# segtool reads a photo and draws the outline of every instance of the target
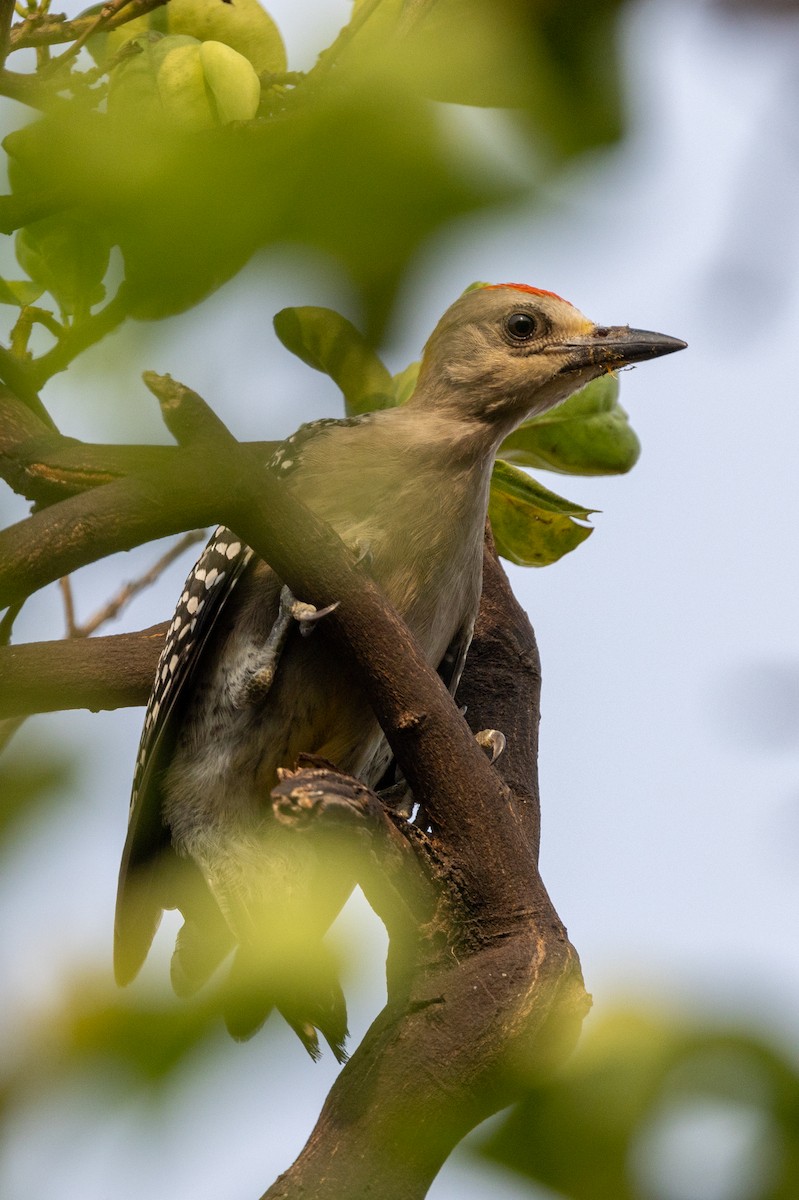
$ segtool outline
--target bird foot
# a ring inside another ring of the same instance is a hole
[[[340,602],[336,601],[320,609],[301,601],[294,600],[290,608],[291,616],[298,622],[301,634],[306,637],[310,636],[315,630],[317,622],[334,611],[339,607]]]
[[[505,735],[500,730],[490,729],[484,729],[475,734],[475,739],[488,755],[489,759],[492,764],[501,756],[505,749],[507,743]]]
[[[402,777],[394,784],[379,790],[377,794],[385,807],[398,817],[410,820],[413,815],[416,804],[409,783]],[[506,748],[506,738],[502,732],[494,729],[484,729],[475,734],[475,739],[487,754],[491,763],[496,762]]]
[[[289,588],[285,585],[281,591],[278,615],[262,648],[255,668],[249,673],[238,705],[262,701],[271,688],[293,621],[297,622],[302,635],[307,637],[315,630],[316,623],[338,607],[338,601],[319,610],[313,605],[297,600]]]
[[[356,556],[355,561],[355,566],[365,566],[367,569],[371,567],[374,559],[373,552],[370,544],[360,539],[353,539],[349,544]]]
[[[342,774],[331,767],[304,767],[297,771],[278,769],[279,784],[272,790],[272,807],[276,819],[286,827],[305,828],[323,816],[336,824],[349,824],[362,821],[374,804],[374,796],[364,784],[350,776]]]

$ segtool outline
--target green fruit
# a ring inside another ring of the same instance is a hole
[[[203,42],[214,41],[223,43],[246,57],[257,73],[280,73],[286,70],[285,49],[277,26],[256,0],[237,0],[233,3],[223,3],[219,0],[171,0],[168,4],[130,22],[107,34],[100,35],[90,40],[90,48],[97,61],[101,62],[112,56],[130,39],[150,31],[171,35],[180,34],[192,36]]]
[[[260,82],[255,70],[247,59],[229,46],[219,41],[204,41],[200,47],[200,58],[206,87],[210,91],[218,122],[224,124],[234,121],[244,121],[253,119],[257,112],[260,101]]]
[[[200,43],[195,41],[191,44],[174,46],[165,54],[157,68],[156,84],[165,118],[172,124],[188,130],[198,130],[210,128],[215,124],[215,115],[206,86],[200,52]],[[165,38],[164,42],[170,42],[172,38]]]
[[[170,35],[163,37],[151,33],[136,38],[141,51],[122,63],[112,73],[109,95],[109,113],[134,121],[137,125],[165,123],[176,129],[199,131],[232,121],[252,119],[256,114],[260,99],[260,82],[252,65],[242,54],[219,42],[202,42],[187,35]]]

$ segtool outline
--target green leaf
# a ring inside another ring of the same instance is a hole
[[[577,475],[604,475],[625,473],[633,467],[640,454],[640,442],[629,424],[627,414],[618,402],[619,384],[615,375],[606,374],[588,385],[565,402],[549,412],[526,422],[507,438],[500,448],[500,455],[508,461],[530,467]]]
[[[398,0],[384,0],[352,45],[352,54],[369,45],[374,56],[389,55],[398,74],[434,99],[456,104],[516,109],[523,119],[516,127],[527,133],[535,153],[543,148],[561,159],[616,140],[622,131],[623,115],[619,85],[618,26],[624,0],[570,0],[569,4],[537,3],[520,4],[517,0],[440,0],[428,5],[402,38],[396,38],[396,23],[403,7]]]
[[[431,236],[449,221],[519,193],[487,173],[476,175],[449,147],[446,134],[432,108],[395,79],[354,70],[344,78],[337,72],[277,117],[216,127],[193,135],[159,126],[159,137],[134,114],[92,112],[68,103],[4,140],[19,166],[16,182],[42,206],[59,205],[108,230],[124,258],[128,312],[143,319],[164,317],[194,305],[238,271],[255,251],[269,245],[300,245],[336,264],[359,292],[368,340],[375,341],[382,330],[403,271]]]
[[[392,376],[363,336],[349,320],[329,308],[308,306],[282,309],[274,318],[274,328],[283,345],[308,365],[330,376],[343,392],[347,415],[355,415],[376,409],[390,407],[394,404]]]
[[[96,980],[86,979],[77,986],[61,1018],[60,1063],[52,1063],[55,1070],[74,1069],[90,1063],[95,1077],[102,1068],[115,1075],[126,1068],[141,1084],[153,1086],[166,1082],[196,1049],[220,1037],[220,1024],[213,1005],[204,999],[194,1003],[177,1003],[170,997],[122,995],[111,993]]]
[[[11,281],[0,279],[0,303],[20,307],[32,304],[40,297],[45,287],[29,280]]]
[[[668,1195],[668,1170],[677,1162],[664,1160],[658,1133],[668,1133],[680,1119],[691,1121],[708,1102],[739,1117],[742,1109],[752,1118],[763,1143],[750,1146],[754,1169],[746,1193],[753,1200],[786,1200],[799,1195],[799,1123],[799,1075],[789,1057],[758,1037],[722,1027],[703,1028],[643,1013],[618,1012],[592,1024],[578,1052],[561,1075],[548,1084],[533,1084],[522,1102],[508,1114],[483,1147],[483,1155],[572,1200],[636,1200],[643,1195]],[[651,1186],[641,1187],[642,1175]]]
[[[507,559],[523,566],[543,566],[551,564],[575,548],[594,531],[576,521],[587,519],[594,510],[575,505],[551,492],[526,474],[501,460],[497,460],[493,471],[489,507],[489,515],[498,552]]]
[[[65,788],[73,782],[72,764],[68,758],[52,754],[44,745],[37,744],[34,751],[23,754],[13,750],[4,752],[0,768],[0,844],[24,822],[41,820],[43,812],[47,805],[58,800]]]
[[[102,282],[109,263],[110,243],[102,229],[92,222],[64,213],[45,218],[24,227],[16,234],[15,249],[18,261],[41,291],[47,290],[57,301],[63,313],[72,314],[84,306],[89,307],[101,301],[105,293]]]
[[[411,363],[399,373],[393,377],[394,404],[401,405],[408,400],[415,390],[422,361],[416,361]]]

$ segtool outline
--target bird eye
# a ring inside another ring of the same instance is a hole
[[[508,333],[514,340],[525,341],[533,337],[538,332],[538,322],[529,312],[513,312],[506,320],[505,324]]]

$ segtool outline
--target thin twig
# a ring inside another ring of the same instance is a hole
[[[75,59],[89,38],[104,29],[112,19],[122,12],[133,0],[110,0],[103,7],[100,12],[80,33],[71,45],[48,65],[46,72],[48,78]]]
[[[0,720],[0,754],[2,754],[9,742],[26,720],[26,716],[19,716]]]
[[[24,305],[20,310],[20,315],[11,331],[10,337],[12,353],[21,361],[25,361],[28,353],[28,343],[34,323],[39,323],[58,340],[64,335],[65,328],[54,316],[50,311],[30,305]]]
[[[95,28],[97,18],[91,15],[79,17],[71,21],[65,20],[57,14],[42,17],[36,16],[27,18],[12,28],[10,38],[12,50],[33,46],[59,44],[70,42],[82,36],[85,30]],[[165,4],[168,0],[131,0],[124,11],[114,15],[107,23],[105,29],[115,29]]]
[[[155,582],[165,570],[188,548],[206,537],[207,531],[200,529],[186,533],[140,577],[126,584],[107,603],[82,625],[78,625],[75,618],[74,598],[69,575],[58,580],[64,604],[66,629],[65,642],[89,638],[101,625],[117,616],[135,595]],[[0,754],[26,719],[27,714],[0,720]],[[13,621],[22,606],[21,602],[8,609],[0,625],[0,645],[4,646],[9,642]]]
[[[66,637],[71,638],[78,635],[75,617],[74,599],[71,584],[70,576],[63,576],[58,582],[61,591],[65,614],[66,631]]]
[[[14,623],[23,605],[24,601],[19,601],[8,607],[0,622],[0,646],[5,646],[9,644]]]
[[[30,363],[28,369],[36,387],[40,388],[55,374],[66,369],[74,358],[90,346],[101,340],[106,334],[114,330],[125,318],[127,311],[126,303],[121,289],[114,298],[101,310],[90,316],[79,324],[64,330],[57,343],[48,351]],[[14,391],[13,385],[7,380]]]
[[[207,530],[201,529],[187,532],[141,576],[123,585],[117,593],[89,619],[81,625],[77,625],[74,620],[74,611],[70,612],[65,596],[65,605],[70,638],[85,638],[94,633],[100,626],[116,617],[135,595],[154,583],[169,566],[188,548],[203,540],[207,535]],[[62,584],[68,581],[62,579]]]
[[[264,71],[259,75],[259,79],[263,87],[267,88],[273,86],[296,86],[300,84],[305,80],[307,76],[306,72],[298,71],[289,71],[278,73],[268,71]]]
[[[56,431],[56,425],[37,394],[37,387],[33,378],[34,363],[22,362],[4,346],[0,345],[0,378],[17,397],[23,403],[51,430]]]
[[[10,32],[15,10],[15,0],[0,0],[0,65],[4,64],[9,51],[10,41]]]

